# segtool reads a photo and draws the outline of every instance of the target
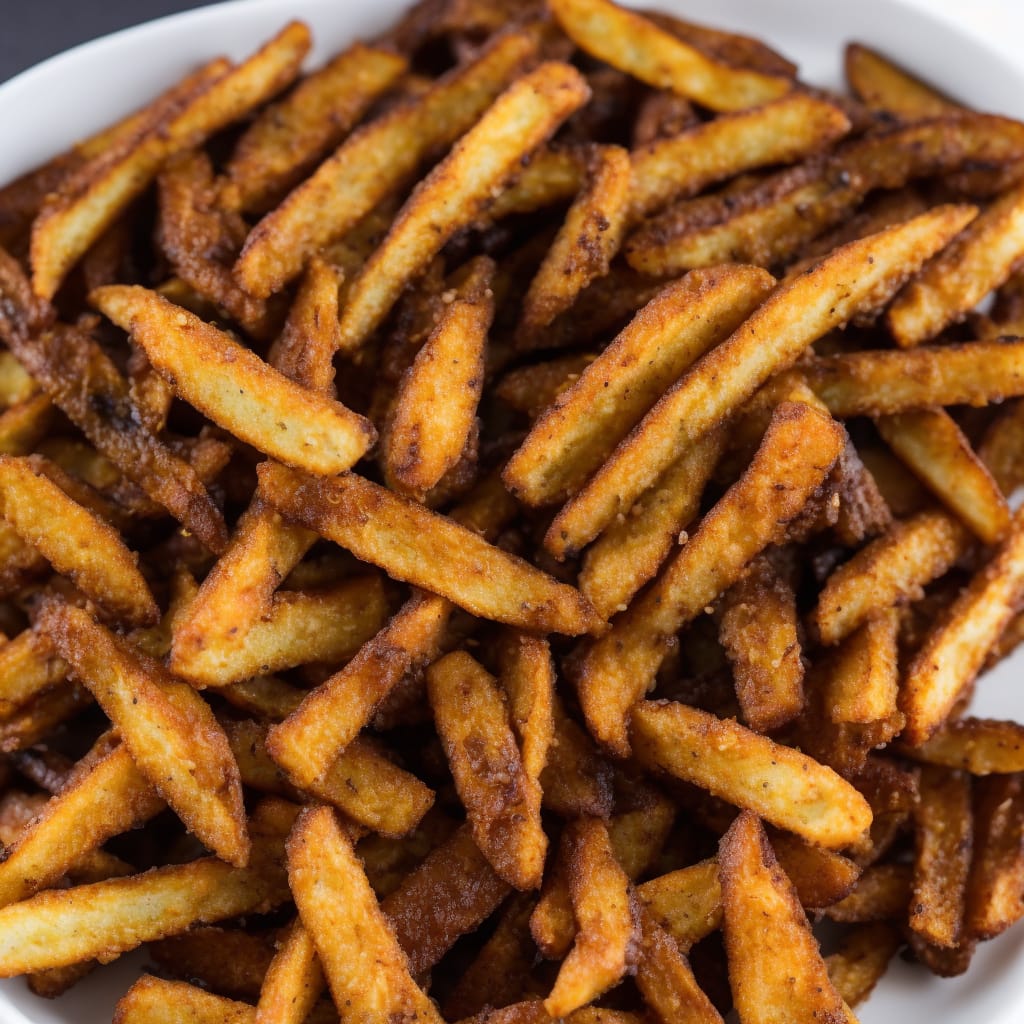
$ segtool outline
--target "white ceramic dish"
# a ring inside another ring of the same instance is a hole
[[[7,181],[140,104],[188,70],[219,52],[242,58],[290,18],[304,18],[313,27],[317,44],[312,61],[319,61],[353,39],[378,33],[407,6],[408,0],[235,0],[129,29],[68,51],[0,86],[0,118],[5,143],[0,148],[0,182]],[[860,0],[842,5],[809,0],[645,0],[649,4],[713,25],[761,36],[800,65],[804,79],[822,85],[840,86],[842,45],[855,39],[878,47],[980,109],[1024,117],[1024,63],[1018,70],[987,43],[901,0]],[[963,978],[940,981],[923,970],[897,962],[861,1012],[862,1024],[902,1024],[909,1021],[955,1021],[959,1024],[1009,1024],[1024,1021],[1024,925],[980,948],[969,972]],[[77,1024],[110,1020],[114,1003],[136,977],[142,960],[134,955],[96,973],[61,999],[50,1003],[33,997],[20,979],[0,983],[0,1022],[6,1024]],[[1024,719],[1024,691],[1018,683],[1024,666],[1024,652],[984,678],[975,705],[979,714]]]

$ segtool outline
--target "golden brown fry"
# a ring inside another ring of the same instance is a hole
[[[941,207],[894,228],[843,247],[797,279],[779,287],[743,325],[702,359],[660,400],[583,489],[564,507],[545,538],[550,550],[557,555],[580,549],[614,519],[617,512],[625,512],[679,453],[717,425],[771,375],[792,364],[813,341],[858,313],[881,305],[912,272],[941,247],[975,214],[972,207]]]
[[[191,929],[179,935],[168,937],[148,944],[147,953],[164,974],[212,989],[227,997],[251,1000],[258,998],[263,978],[271,964],[274,949],[267,933],[255,933],[232,927],[205,926]]]
[[[799,715],[804,706],[803,675],[795,595],[789,583],[778,574],[767,557],[761,556],[752,565],[745,575],[725,593],[718,637],[732,666],[737,696],[745,723],[756,732],[766,733],[780,727]]]
[[[471,63],[456,68],[421,96],[412,99],[357,131],[278,207],[257,224],[247,240],[234,272],[242,285],[252,296],[267,297],[295,277],[316,251],[347,232],[402,185],[430,152],[442,152],[474,124],[524,63],[537,51],[537,39],[529,31],[501,35]]]
[[[643,906],[673,937],[683,952],[718,928],[721,922],[721,891],[719,883],[717,862],[713,858],[645,882],[636,890]]]
[[[61,685],[38,695],[27,704],[0,724],[0,753],[9,753],[25,749],[45,739],[53,730],[70,721],[93,703],[92,696],[86,688],[77,684]]]
[[[497,875],[473,837],[471,828],[464,826],[442,843],[381,902],[381,909],[388,920],[400,947],[406,952],[411,972],[418,976],[434,967],[462,935],[471,932],[492,914],[509,893],[510,886]]]
[[[253,1007],[246,1003],[219,996],[186,982],[165,980],[149,975],[145,975],[134,983],[117,1004],[114,1017],[115,1024],[254,1024],[256,1019]]]
[[[1012,721],[966,717],[946,724],[923,744],[905,749],[908,755],[922,762],[960,769],[978,776],[1002,773],[1015,773],[1024,771],[1024,727]]]
[[[266,108],[247,129],[239,140],[225,169],[227,183],[223,189],[226,205],[244,211],[262,211],[302,179],[330,149],[337,145],[361,118],[376,98],[390,89],[407,70],[408,62],[397,54],[356,43],[339,54],[322,68],[306,77],[285,99]]]
[[[418,186],[398,214],[388,234],[353,283],[341,319],[341,346],[348,352],[362,346],[390,310],[405,284],[421,272],[457,230],[472,223],[493,195],[511,177],[521,160],[549,137],[567,117],[589,99],[589,90],[583,77],[567,63],[547,62],[512,84]]]
[[[915,855],[912,894],[909,911],[909,926],[924,942],[944,948],[955,948],[961,939],[964,923],[966,892],[973,840],[973,819],[971,809],[971,785],[969,776],[961,772],[926,766],[921,773],[919,802],[916,811]]]
[[[631,187],[631,169],[629,152],[618,146],[597,146],[590,152],[587,164],[587,183],[569,210],[556,238],[531,282],[523,301],[517,331],[520,344],[530,348],[547,326],[560,314],[571,308],[580,292],[594,280],[607,274],[611,261],[617,253],[625,231]]]
[[[495,387],[494,393],[510,408],[525,415],[531,421],[537,420],[550,404],[579,379],[582,373],[595,359],[596,355],[584,354],[567,356],[544,362],[518,368],[505,374]]]
[[[779,539],[780,530],[799,512],[831,468],[845,441],[841,427],[806,405],[786,403],[778,407],[752,465],[701,522],[700,526],[654,583],[613,625],[611,630],[587,648],[576,671],[580,700],[590,729],[597,738],[620,754],[628,753],[627,718],[629,707],[643,696],[654,679],[659,666],[679,629],[707,608],[736,581],[749,562],[769,544]]]
[[[316,479],[281,466],[264,464],[259,471],[261,486],[269,499],[288,517],[345,547],[362,560],[380,565],[390,576],[440,594],[471,613],[531,631],[576,635],[598,627],[597,617],[587,601],[573,588],[560,584],[528,564],[498,550],[467,529],[351,473],[330,480]]]
[[[723,928],[733,998],[742,1020],[751,1024],[781,1023],[801,1019],[817,1019],[856,1024],[856,1020],[830,980],[818,946],[791,882],[781,869],[757,817],[749,811],[742,812],[720,843],[719,858],[723,903]]]
[[[301,813],[288,842],[288,877],[302,922],[314,940],[335,1002],[354,1020],[388,1020],[398,1024],[443,1024],[433,1004],[410,976],[408,962],[384,916],[349,841],[328,807],[308,808]]]
[[[311,42],[308,27],[293,21],[247,61],[202,83],[183,108],[173,103],[137,137],[130,137],[107,153],[102,151],[64,183],[61,192],[51,198],[33,225],[31,248],[34,292],[44,298],[52,298],[69,269],[136,196],[150,183],[162,164],[175,153],[195,146],[274,95],[294,79]]]
[[[568,819],[583,816],[607,817],[611,812],[613,799],[611,766],[598,753],[589,734],[570,717],[556,694],[553,701],[553,735],[547,763],[540,778],[544,807]]]
[[[936,89],[919,80],[878,52],[859,43],[852,43],[847,46],[845,56],[845,71],[847,80],[855,95],[872,110],[910,121],[952,113],[962,112],[963,108],[939,93]]]
[[[833,920],[843,922],[870,922],[890,919],[904,921],[908,912],[912,891],[912,868],[910,864],[896,863],[886,863],[872,866],[866,869],[848,896],[825,909],[826,916]]]
[[[706,712],[677,703],[641,701],[632,711],[633,739],[638,757],[647,765],[708,789],[713,795],[752,810],[779,827],[790,830],[810,842],[836,849],[855,843],[871,823],[871,810],[862,796],[834,772],[793,749],[778,744],[747,729],[733,721],[718,719]]]
[[[287,808],[269,801],[254,812],[251,829],[255,840],[252,866],[238,869],[212,856],[135,875],[63,890],[51,890],[0,910],[0,977],[99,959],[109,960],[148,941],[182,932],[194,924],[208,923],[250,913],[267,912],[288,899],[288,888],[280,862],[283,835],[280,826],[287,828]]]
[[[903,347],[911,347],[934,337],[947,325],[960,319],[984,297],[1008,278],[1015,264],[1024,254],[1024,186],[1020,186],[1002,196],[980,214],[941,254],[930,261],[894,300],[886,315],[886,321],[898,344]]]
[[[740,110],[775,99],[792,88],[786,77],[730,67],[707,56],[696,48],[675,38],[644,17],[619,7],[608,0],[552,0],[550,8],[566,33],[586,52],[658,88],[666,88],[716,111]]]
[[[35,627],[48,636],[79,680],[87,686],[120,733],[127,750],[142,773],[200,839],[232,865],[245,865],[249,851],[238,769],[223,732],[206,703],[191,687],[170,675],[159,663],[149,659],[109,632],[82,609],[53,600],[40,611]]]
[[[572,951],[563,962],[553,988],[543,1005],[549,1015],[556,1018],[567,1015],[595,998],[617,982],[632,965],[639,926],[637,906],[626,875],[616,861],[605,824],[595,819],[581,819],[568,825],[563,839],[568,856],[573,911],[579,928]]]
[[[491,286],[495,266],[488,257],[479,257],[470,264],[458,288],[444,294],[447,301],[437,323],[397,387],[393,411],[383,438],[383,471],[390,488],[421,500],[456,464],[478,425],[477,411],[484,384],[484,360],[488,333],[494,314],[494,298]]]
[[[1013,401],[1005,406],[987,430],[977,449],[978,456],[988,469],[1005,495],[1009,496],[1024,483],[1024,401]]]
[[[303,1024],[307,1017],[326,987],[326,982],[311,935],[300,920],[296,919],[289,927],[278,945],[277,950],[263,981],[255,1014],[254,1024]]]
[[[32,630],[26,630],[0,647],[0,721],[8,717],[35,697],[65,680],[67,676],[67,663],[57,655],[51,643],[44,637]]]
[[[511,725],[516,737],[525,774],[532,790],[530,800],[539,809],[542,792],[539,780],[547,764],[554,734],[555,670],[548,641],[521,633],[510,633],[502,639],[500,684],[507,697]]]
[[[479,846],[500,876],[520,890],[539,887],[548,842],[541,826],[539,800],[532,780],[527,776],[510,726],[508,704],[496,681],[466,652],[453,652],[431,666],[426,673],[428,692],[440,738]]]
[[[869,724],[887,720],[897,712],[898,675],[897,654],[898,618],[895,612],[882,610],[847,638],[829,663],[828,678],[825,688],[826,710],[831,721],[837,724]]]
[[[1022,776],[1014,774],[977,780],[973,783],[973,809],[975,852],[972,859],[966,897],[966,912],[964,927],[969,937],[984,940],[993,938],[1015,923],[1024,912],[1024,805],[1022,801]]]
[[[902,942],[899,932],[891,925],[883,923],[861,925],[845,935],[837,951],[824,958],[829,978],[836,990],[849,1007],[853,1007],[866,1000],[881,979]]]
[[[955,514],[986,544],[998,543],[1010,527],[1010,511],[1004,495],[954,420],[942,409],[924,409],[877,418],[876,424],[883,439],[907,467]]]
[[[512,493],[532,505],[549,503],[577,490],[676,379],[747,317],[770,290],[774,280],[765,272],[752,268],[730,266],[692,273],[666,288],[642,310],[620,334],[539,419],[502,474]]]
[[[289,380],[218,329],[149,290],[136,286],[109,286],[91,294],[92,302],[143,346],[156,369],[171,381],[179,395],[243,440],[272,457],[327,475],[344,471],[357,461],[375,440],[375,432],[367,420]]]

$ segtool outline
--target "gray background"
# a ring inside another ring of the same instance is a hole
[[[210,0],[0,0],[0,83],[44,59],[80,43],[126,27],[169,14],[201,6]]]

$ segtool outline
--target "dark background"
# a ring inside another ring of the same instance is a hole
[[[0,82],[49,57],[82,42],[96,38],[116,30],[169,14],[201,6],[210,0],[63,0],[0,0]]]

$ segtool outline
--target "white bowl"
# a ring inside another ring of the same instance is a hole
[[[88,43],[51,59],[0,86],[0,122],[4,127],[0,158],[0,182],[7,181],[146,101],[188,70],[219,53],[242,58],[291,18],[305,19],[315,31],[313,62],[319,62],[352,40],[381,32],[407,5],[407,0],[235,0],[159,20]],[[707,24],[760,36],[799,64],[803,78],[823,86],[840,86],[843,44],[854,39],[875,46],[978,109],[1024,117],[1024,74],[985,41],[901,0],[859,0],[842,4],[808,0],[644,0],[643,6],[655,6]],[[954,1020],[961,1024],[992,1024],[1024,1021],[1024,929],[1023,925],[979,949],[969,972],[961,978],[940,981],[921,969],[897,961],[859,1015],[863,1024],[905,1024],[912,1021]],[[135,954],[97,972],[62,998],[49,1003],[32,996],[18,978],[0,983],[1,1024],[66,1024],[110,1020],[114,1004],[135,978],[143,959]],[[1024,670],[1024,652],[984,678],[974,705],[978,714],[1024,720],[1024,690],[1017,679]]]

